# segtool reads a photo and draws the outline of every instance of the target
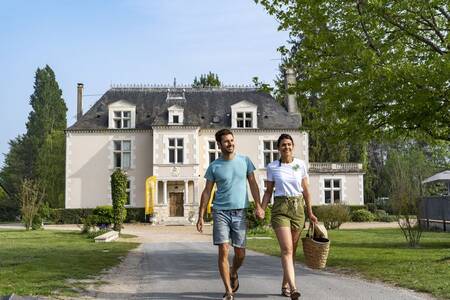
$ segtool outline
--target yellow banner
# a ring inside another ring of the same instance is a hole
[[[154,203],[156,188],[157,180],[156,176],[151,176],[146,179],[145,185],[146,191],[145,196],[146,194],[145,201],[145,215],[153,214],[154,210]]]
[[[214,198],[216,190],[216,186],[215,183],[211,192],[210,198],[208,202],[207,209],[207,214],[211,214],[211,208]]]

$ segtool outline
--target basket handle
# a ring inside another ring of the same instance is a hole
[[[314,236],[314,222],[310,221],[309,224],[309,226],[307,234],[308,237],[313,238]]]

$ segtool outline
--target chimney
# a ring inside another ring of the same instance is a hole
[[[78,83],[77,86],[77,121],[82,117],[83,113],[82,105],[83,89],[84,86],[83,83]]]
[[[288,91],[288,89],[294,87],[296,84],[296,74],[294,70],[290,67],[286,67],[285,72],[285,90],[286,88],[285,104],[289,113],[295,114],[299,114],[296,97],[295,93],[292,93]]]

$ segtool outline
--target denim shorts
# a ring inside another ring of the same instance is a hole
[[[230,243],[234,247],[241,248],[245,248],[246,244],[246,234],[247,228],[246,213],[246,209],[234,209],[232,210],[213,210],[213,241],[214,245],[218,245],[226,243]]]

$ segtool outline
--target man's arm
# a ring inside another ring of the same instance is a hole
[[[201,195],[201,198],[199,210],[199,214],[197,224],[197,231],[202,232],[204,220],[203,219],[206,208],[211,195],[212,190],[215,182],[207,180],[206,183],[205,187]]]
[[[255,203],[255,210],[256,216],[260,218],[264,218],[264,211],[261,206],[261,202],[259,190],[254,173],[255,172],[253,172],[246,176],[248,177],[247,178],[249,183],[252,196]]]

